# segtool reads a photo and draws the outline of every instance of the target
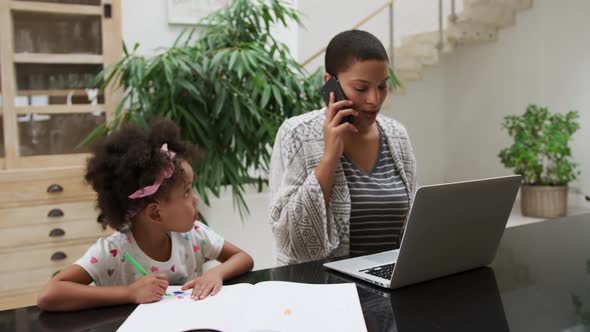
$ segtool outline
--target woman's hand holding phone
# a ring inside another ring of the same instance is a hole
[[[348,122],[342,123],[343,118],[347,116],[357,117],[358,113],[351,108],[353,103],[348,100],[343,100],[336,102],[334,93],[330,91],[327,105],[326,116],[323,127],[324,143],[324,150],[322,158],[314,171],[316,178],[320,185],[323,195],[325,205],[329,204],[335,169],[344,151],[344,138],[348,135],[352,135],[358,131],[354,125]]]
[[[326,112],[326,116],[323,127],[324,145],[324,151],[321,159],[314,172],[323,194],[325,205],[329,204],[335,169],[344,151],[344,138],[359,131],[355,127],[351,122],[342,122],[344,117],[355,117],[359,114],[351,108],[353,103],[348,100],[342,100],[335,103],[335,96],[334,92],[329,92]]]
[[[348,135],[357,133],[358,131],[354,125],[348,122],[341,121],[348,116],[358,117],[358,113],[350,107],[354,104],[348,100],[344,100],[335,102],[335,96],[333,92],[330,92],[329,101],[326,113],[326,117],[323,128],[324,140],[324,155],[323,157],[335,162],[342,156],[344,149],[344,137]]]

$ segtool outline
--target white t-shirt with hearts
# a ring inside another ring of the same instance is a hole
[[[192,230],[186,233],[180,233],[170,232],[172,247],[170,259],[165,262],[153,260],[142,251],[137,244],[130,230],[116,232],[109,237],[100,239],[88,249],[84,255],[74,263],[85,269],[93,279],[97,286],[118,286],[129,285],[143,276],[130,262],[123,257],[125,252],[132,256],[148,273],[158,273],[165,274],[171,285],[180,285],[203,274],[203,265],[207,260],[216,260],[223,247],[224,239],[205,225],[196,221]]]

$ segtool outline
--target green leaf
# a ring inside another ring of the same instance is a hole
[[[282,95],[280,89],[280,87],[276,85],[271,86],[272,92],[277,102],[282,109],[283,106],[283,102]]]
[[[265,108],[270,100],[271,92],[272,87],[269,85],[265,85],[264,88],[261,100],[260,105],[261,108]]]
[[[215,103],[213,109],[213,113],[216,118],[221,112],[225,105],[227,93],[225,89],[221,89],[220,91],[220,95],[215,99]]]
[[[240,53],[239,49],[238,51],[234,51],[231,55],[228,67],[229,70],[232,70],[235,64],[236,60],[237,60]]]

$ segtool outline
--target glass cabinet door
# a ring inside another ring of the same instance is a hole
[[[91,88],[91,84],[107,63],[112,63],[123,54],[118,47],[121,43],[118,20],[120,16],[115,15],[120,8],[118,0],[109,1],[112,11],[110,17],[104,17],[102,5],[106,0],[10,0],[10,22],[14,59],[14,100],[12,117],[16,118],[15,149],[18,145],[17,167],[34,167],[57,166],[84,160],[83,154],[88,152],[88,147],[79,147],[80,143],[99,125],[105,123],[108,111],[105,107],[113,104],[113,99],[106,99],[110,95],[99,89]],[[40,160],[45,164],[36,165]]]
[[[2,96],[1,95],[1,90],[0,91],[0,159],[4,158],[5,154],[4,137],[4,133],[3,126],[4,128],[3,121],[3,109],[1,103]],[[0,162],[0,169],[2,169],[2,162]],[[1,84],[0,87],[1,88]]]
[[[0,112],[0,159],[3,159],[5,155],[4,137],[3,122],[3,118],[1,110]],[[0,161],[0,169],[4,168],[3,167],[3,163],[4,162]]]
[[[14,25],[14,53],[68,54],[76,53],[83,54],[102,54],[101,21],[101,16],[54,14],[24,11],[22,12],[16,11],[12,14]]]
[[[44,2],[48,3],[65,4],[74,4],[83,5],[100,6],[100,0],[20,0],[18,1],[29,2]]]
[[[99,64],[38,64],[20,63],[15,65],[16,87],[15,109],[17,114],[20,156],[34,156],[60,154],[73,154],[89,152],[87,148],[77,150],[76,146],[96,127],[105,122],[104,103],[104,93],[96,89],[88,89],[95,76],[104,68]]]
[[[61,154],[84,153],[89,152],[89,146],[77,147],[91,131],[105,121],[104,111],[95,113],[54,114],[33,113],[18,117],[19,146],[21,156],[50,155]]]
[[[3,114],[4,110],[3,105],[2,84],[2,81],[0,76],[0,170],[4,168],[4,164],[3,159],[5,156],[4,134],[4,127]],[[0,74],[2,73],[2,69],[0,66]]]
[[[103,69],[103,65],[99,64],[43,64],[17,63],[15,67],[17,90],[16,107],[20,107],[58,105],[77,105],[104,104],[104,95],[102,91],[97,91],[86,90],[91,84],[99,72]]]

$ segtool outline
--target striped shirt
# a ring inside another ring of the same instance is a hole
[[[377,160],[372,170],[368,173],[361,169],[344,155],[341,160],[351,198],[350,227],[350,255],[360,255],[380,252],[399,248],[400,235],[409,207],[408,194],[403,181],[395,167],[394,162],[380,126],[379,127],[379,147]]]

